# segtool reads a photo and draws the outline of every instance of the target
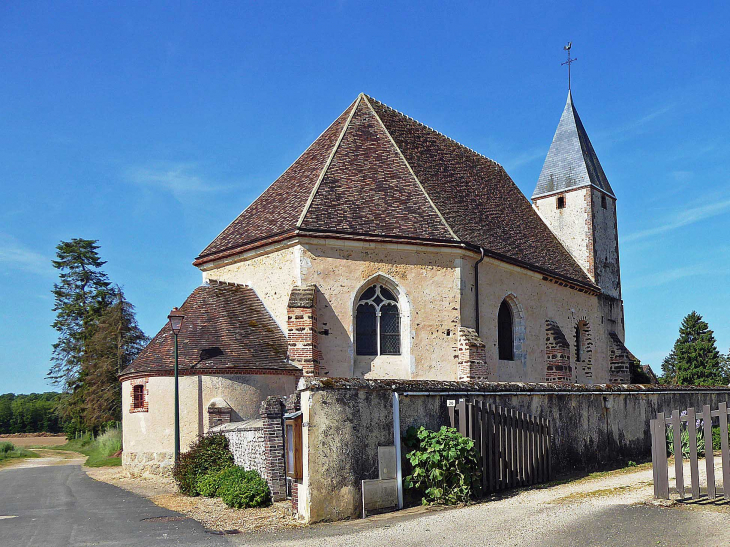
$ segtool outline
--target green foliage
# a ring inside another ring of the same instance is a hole
[[[690,458],[690,443],[689,432],[686,423],[683,422],[680,429],[681,449],[683,458]],[[697,436],[696,447],[698,456],[703,456],[705,453],[705,449],[704,430],[697,426]],[[675,455],[674,446],[674,432],[673,427],[668,427],[666,431],[668,453]]]
[[[235,508],[242,508],[267,506],[271,504],[271,494],[268,485],[256,470],[246,470],[241,467],[234,466],[219,472],[217,494],[227,506]]]
[[[57,433],[63,430],[63,421],[57,411],[57,405],[65,396],[59,393],[49,392],[47,393],[35,393],[27,395],[17,395],[10,393],[0,395],[0,434],[15,433],[29,433],[42,432]]]
[[[674,350],[676,357],[676,383],[680,385],[718,385],[723,383],[720,358],[713,332],[698,313],[693,311],[684,318],[679,333],[679,337],[675,343]]]
[[[87,432],[78,438],[74,438],[62,446],[48,447],[48,449],[54,449],[74,451],[82,454],[88,456],[84,466],[91,467],[121,466],[121,457],[113,455],[122,449],[122,431],[115,428],[110,428],[104,433],[95,438],[91,432]]]
[[[661,365],[662,375],[660,379],[660,384],[671,385],[677,385],[677,379],[676,367],[677,359],[676,354],[674,350],[672,350],[669,355],[665,357]]]
[[[173,470],[173,476],[181,493],[191,496],[199,495],[198,485],[204,476],[233,466],[234,462],[232,454],[229,450],[228,439],[222,434],[201,436],[188,452],[182,453]]]
[[[715,426],[712,428],[713,446],[713,450],[721,450],[721,432],[719,426]],[[727,436],[730,444],[730,430]]]
[[[405,488],[414,489],[422,493],[422,501],[423,505],[431,503],[446,504],[467,503],[479,488],[477,456],[474,441],[463,436],[455,429],[444,426],[438,431],[432,431],[422,427],[416,429],[412,427],[408,429],[405,444],[412,449],[406,456],[412,467],[412,473],[404,479]]]
[[[32,458],[39,456],[35,453],[22,447],[15,447],[11,442],[0,442],[0,463],[9,459],[24,458]]]

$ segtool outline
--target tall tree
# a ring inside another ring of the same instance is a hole
[[[720,365],[720,355],[717,349],[713,331],[709,329],[708,325],[697,312],[693,311],[683,319],[679,333],[679,337],[675,343],[674,350],[676,357],[676,366],[677,384],[684,385],[717,385],[722,383],[722,375]]]
[[[59,282],[54,285],[53,292],[56,301],[53,310],[56,314],[56,319],[52,325],[59,335],[58,340],[53,346],[52,363],[48,378],[71,393],[60,410],[68,417],[78,415],[83,399],[83,376],[89,369],[87,345],[98,320],[110,302],[110,283],[107,276],[100,268],[106,263],[99,258],[97,241],[77,238],[68,241],[61,241],[57,247],[57,259],[53,261],[53,265],[59,272]]]
[[[87,345],[90,365],[88,372],[84,377],[85,389],[84,422],[88,427],[97,428],[109,420],[121,420],[121,386],[117,375],[133,361],[149,340],[138,326],[133,305],[127,301],[120,286],[115,286],[114,291],[113,303],[106,308],[100,317],[94,332]]]
[[[677,358],[674,349],[665,357],[661,365],[662,374],[661,381],[662,384],[672,385],[676,385],[677,381],[677,375],[676,366]]]

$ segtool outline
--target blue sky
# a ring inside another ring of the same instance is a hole
[[[195,256],[278,175],[363,91],[503,164],[524,193],[531,195],[565,102],[567,82],[562,46],[570,39],[574,45],[573,91],[575,103],[618,199],[621,263],[628,347],[656,369],[673,344],[681,318],[695,308],[715,330],[721,352],[730,348],[730,196],[728,178],[730,163],[730,45],[724,26],[730,14],[727,4],[689,6],[686,2],[534,2],[305,2],[5,2],[0,7],[0,334],[0,393],[48,390],[45,376],[54,339],[51,289],[56,275],[50,264],[59,240],[77,237],[99,239],[107,271],[137,307],[140,326],[152,336],[202,278],[191,263]]]

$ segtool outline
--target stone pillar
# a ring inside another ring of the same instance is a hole
[[[557,323],[551,320],[546,320],[546,382],[560,382],[573,383],[573,373],[570,361],[570,346],[565,336]]]
[[[484,342],[480,338],[475,330],[467,327],[459,327],[458,335],[458,380],[463,381],[485,381],[489,380],[490,372],[486,362],[486,347]]]
[[[288,304],[287,311],[288,320],[287,325],[288,349],[289,362],[301,368],[304,376],[319,376],[321,355],[318,346],[316,303],[316,287],[312,285],[293,287]]]
[[[273,501],[280,501],[286,499],[286,483],[284,435],[283,423],[284,405],[280,397],[269,396],[261,403],[260,413],[263,423],[265,462],[264,478],[270,487]]]
[[[609,333],[610,340],[609,361],[609,384],[627,384],[631,383],[631,364],[633,360],[630,353],[616,333]]]

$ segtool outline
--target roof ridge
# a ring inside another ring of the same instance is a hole
[[[367,105],[373,113],[390,140],[400,157],[404,162],[419,188],[420,188],[428,202],[436,213],[454,239],[457,241],[462,241],[455,233],[427,192],[415,173],[407,160],[380,117],[370,103],[367,95],[361,93],[361,96],[364,98]]]
[[[338,138],[330,153],[328,158],[323,167],[295,226],[296,229],[300,229],[309,210],[318,190],[343,139],[353,117],[364,95],[363,93],[360,93],[357,98],[345,122]]]
[[[371,96],[365,94],[365,98],[376,102],[385,108],[394,112],[408,119],[434,133],[478,156],[504,169],[504,167],[498,162],[452,138],[404,113],[386,104]]]

